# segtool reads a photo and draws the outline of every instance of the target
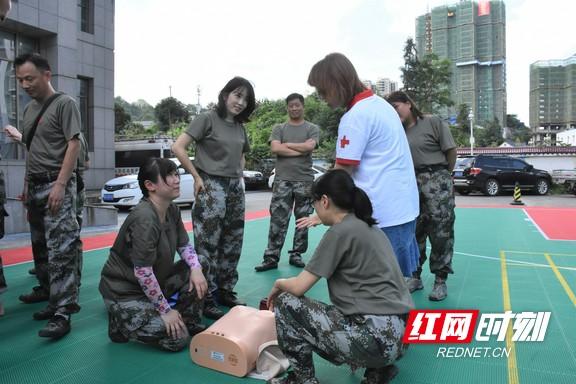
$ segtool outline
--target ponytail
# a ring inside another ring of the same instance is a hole
[[[335,169],[329,171],[314,182],[312,189],[312,196],[315,201],[320,200],[323,195],[328,196],[334,205],[341,209],[354,213],[357,218],[363,221],[370,226],[378,222],[372,217],[373,211],[373,207],[368,197],[364,191],[356,186],[352,178],[346,171],[339,169]]]
[[[372,216],[373,212],[373,208],[371,203],[366,193],[361,189],[354,185],[353,196],[353,205],[354,213],[357,218],[365,222],[370,226],[376,224],[377,222]]]

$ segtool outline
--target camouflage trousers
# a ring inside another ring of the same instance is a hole
[[[207,299],[211,300],[217,290],[233,291],[238,279],[237,267],[242,250],[244,230],[245,210],[245,197],[240,178],[217,177],[200,172],[204,185],[204,191],[198,194],[192,211],[192,215],[195,249],[203,265],[209,265],[209,269],[204,270],[208,285],[209,294]]]
[[[28,184],[28,196],[27,203],[33,253],[37,279],[41,287],[49,293],[49,302],[48,306],[58,313],[74,313],[79,310],[78,301],[78,287],[79,283],[78,266],[78,245],[80,231],[76,217],[76,179],[74,173],[65,187],[65,193],[62,205],[57,214],[53,215],[48,211],[48,197],[54,185],[54,182],[36,182],[32,176]]]
[[[77,184],[76,214],[76,219],[79,226],[79,230],[83,229],[82,228],[83,220],[83,213],[85,202],[86,196],[85,189],[82,172],[77,172],[76,174],[79,182],[82,178],[82,182]],[[78,283],[80,284],[81,280],[81,276],[83,267],[83,244],[81,239],[79,235],[76,245],[78,250]]]
[[[294,211],[295,219],[308,216],[313,213],[313,200],[311,196],[311,187],[313,182],[275,180],[273,186],[273,192],[270,207],[270,224],[268,238],[268,245],[264,255],[264,260],[269,261],[278,262],[280,258],[280,254],[284,244],[292,210]],[[300,255],[306,253],[308,246],[308,228],[300,229],[295,228],[292,250],[288,251],[290,255]]]
[[[136,341],[170,351],[179,351],[187,347],[190,341],[190,336],[187,331],[181,338],[171,338],[168,334],[164,323],[159,313],[147,298],[137,299],[138,300],[118,301],[103,299],[109,314],[109,333],[121,334],[129,340]],[[178,293],[178,298],[174,307],[180,314],[187,327],[191,328],[200,323],[203,305],[203,299],[198,299],[195,289],[189,292],[190,269],[184,261],[180,260],[174,266],[172,273],[166,282],[164,290],[165,297],[169,298]]]
[[[379,368],[391,364],[402,356],[405,350],[402,340],[405,328],[405,322],[399,316],[393,315],[380,316],[362,315],[346,316],[334,306],[304,297],[297,297],[288,293],[283,293],[276,298],[274,305],[278,343],[283,352],[289,360],[299,382],[315,382],[315,372],[313,362],[313,352],[336,365],[348,364],[354,367]]]
[[[430,240],[431,248],[429,265],[432,273],[445,277],[453,272],[452,263],[454,240],[455,204],[452,179],[449,171],[444,169],[433,172],[421,172],[416,174],[420,200],[420,214],[417,219],[416,236],[420,252],[420,265],[416,273],[419,277],[426,258],[426,240]]]

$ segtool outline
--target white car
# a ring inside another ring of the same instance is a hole
[[[104,186],[101,191],[101,200],[104,205],[111,205],[119,209],[128,209],[138,204],[143,195],[138,184],[137,175],[127,175],[109,180]],[[180,162],[175,158],[171,158],[172,161],[177,164],[180,175],[180,196],[174,200],[175,203],[181,205],[194,203],[195,198],[194,193],[194,181],[192,175],[188,173],[180,166]]]
[[[324,174],[327,170],[327,169],[321,166],[317,165],[312,165],[312,167],[314,174],[314,180],[315,180]],[[272,189],[275,177],[275,168],[274,168],[268,180],[268,185],[270,189]]]

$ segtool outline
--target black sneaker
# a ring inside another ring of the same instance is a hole
[[[294,255],[290,257],[289,262],[290,265],[300,268],[304,268],[305,266],[305,264],[302,259],[300,255]]]
[[[36,269],[34,268],[32,268],[28,270],[28,273],[31,275],[36,275]]]
[[[246,303],[239,300],[236,295],[236,292],[230,291],[225,291],[221,290],[220,292],[219,290],[218,300],[219,304],[230,308],[233,307],[237,305],[246,305]]]
[[[278,267],[278,263],[273,261],[265,261],[261,264],[259,265],[254,268],[256,272],[261,272],[273,269],[277,269]]]
[[[61,338],[70,332],[71,328],[70,319],[58,314],[56,314],[50,319],[45,327],[38,332],[39,337],[44,337],[51,338],[56,340]]]
[[[190,335],[192,337],[206,330],[207,328],[207,326],[203,324],[199,323],[197,324],[191,325],[187,325],[187,328]]]
[[[49,297],[49,293],[41,287],[39,286],[34,286],[32,292],[27,294],[23,294],[19,296],[19,300],[27,304],[35,303],[44,301],[48,301]]]
[[[129,340],[129,338],[119,331],[115,320],[111,313],[109,313],[109,318],[108,335],[110,340],[115,343],[127,343]]]
[[[391,364],[381,368],[367,368],[365,371],[363,381],[362,379],[361,384],[385,384],[391,382],[395,376],[400,372],[397,366],[393,364]]]
[[[281,377],[277,377],[273,378],[266,382],[269,384],[319,384],[319,382],[315,377],[308,379],[302,379],[297,377],[294,373],[295,372],[289,372],[288,374]]]
[[[47,306],[47,307],[41,310],[34,313],[33,314],[33,319],[36,320],[48,320],[52,318],[54,316],[55,312],[51,307]]]
[[[206,302],[204,306],[203,313],[204,317],[215,320],[220,319],[225,313],[214,304],[216,303],[210,303]]]

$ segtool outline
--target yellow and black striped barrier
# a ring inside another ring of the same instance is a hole
[[[524,204],[521,199],[521,192],[520,187],[518,182],[516,182],[515,185],[513,196],[513,202],[509,203],[512,205],[524,205]]]

